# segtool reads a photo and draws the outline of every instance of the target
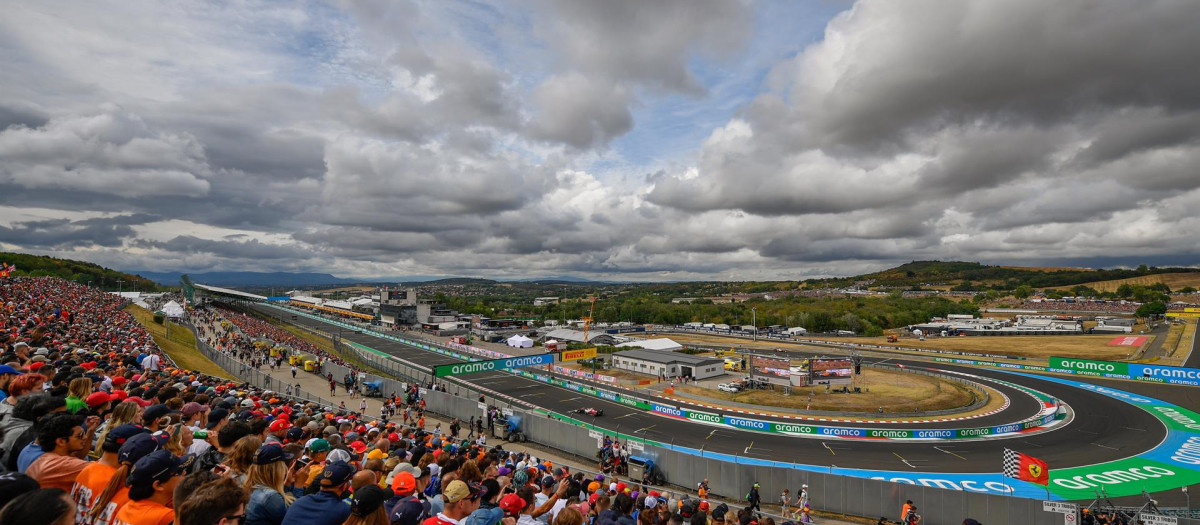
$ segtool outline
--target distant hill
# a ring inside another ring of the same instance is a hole
[[[260,272],[205,272],[201,273],[187,273],[193,282],[215,286],[287,286],[342,285],[361,283],[371,281],[360,279],[348,279],[336,277],[330,274],[322,273]],[[161,272],[139,271],[138,273],[156,282],[168,285],[178,285],[182,272]]]
[[[16,276],[55,276],[82,284],[89,284],[111,290],[140,291],[153,292],[160,288],[155,282],[144,277],[107,268],[87,262],[43,256],[5,252],[0,252],[0,261],[17,267]],[[173,284],[178,285],[177,279]]]
[[[933,285],[960,285],[967,282],[995,284],[1005,284],[1009,288],[1026,285],[1036,288],[1044,288],[1073,285],[1170,273],[1194,273],[1200,276],[1200,269],[1186,268],[1162,268],[1142,266],[1136,269],[1045,268],[1031,267],[992,266],[974,262],[952,261],[913,261],[888,270],[846,278],[817,279],[805,281],[807,288],[840,287],[849,286],[855,283],[870,282],[869,287],[909,287]]]

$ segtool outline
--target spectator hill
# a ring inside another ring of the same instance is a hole
[[[57,277],[80,284],[87,284],[91,282],[92,286],[99,287],[109,290],[141,291],[148,292],[160,291],[160,287],[155,282],[141,276],[125,273],[102,267],[93,263],[43,256],[5,252],[0,252],[0,261],[17,267],[12,276]],[[173,284],[178,285],[178,279]]]

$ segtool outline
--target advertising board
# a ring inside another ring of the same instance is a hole
[[[440,365],[434,368],[436,377],[441,377],[461,375],[495,370],[516,368],[549,364],[553,363],[554,354],[539,354],[527,356],[513,357],[501,359]]]
[[[791,385],[791,364],[789,359],[782,359],[755,355],[751,357],[751,365],[753,369],[753,373],[756,378],[764,379],[773,384]]]
[[[589,348],[587,349],[574,350],[562,351],[560,361],[571,361],[583,359],[591,359],[597,357],[597,348]]]

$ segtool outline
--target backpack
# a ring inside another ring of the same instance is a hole
[[[432,476],[429,483],[423,493],[428,497],[433,497],[437,495],[440,491],[440,476]]]

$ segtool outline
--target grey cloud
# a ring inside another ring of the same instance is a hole
[[[626,88],[618,84],[606,84],[594,81],[578,74],[553,77],[538,87],[533,96],[537,113],[529,124],[531,135],[539,139],[560,142],[582,149],[603,145],[633,128],[633,118],[628,105],[633,101],[632,93]]]
[[[121,247],[126,240],[134,237],[136,233],[132,226],[141,225],[158,219],[145,213],[72,221],[68,219],[56,219],[13,223],[10,227],[0,226],[0,242],[35,248],[50,248],[70,251],[78,248],[97,247]]]
[[[12,127],[0,132],[0,185],[48,191],[75,190],[95,193],[147,197],[205,195],[211,188],[204,178],[210,171],[204,156],[203,147],[191,136],[152,130],[138,117],[109,105],[101,115],[52,119],[40,128]]]
[[[193,236],[186,235],[175,237],[167,241],[137,241],[135,245],[142,248],[152,248],[174,253],[189,254],[208,254],[225,259],[268,260],[291,259],[306,259],[319,255],[308,248],[294,244],[284,245],[268,244],[255,239],[241,241],[204,239]]]

